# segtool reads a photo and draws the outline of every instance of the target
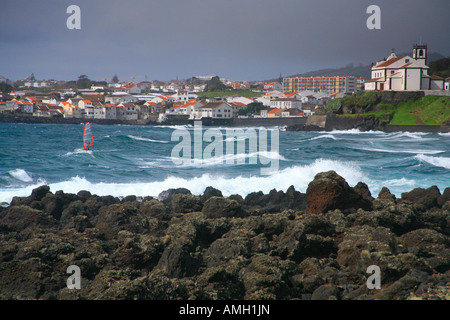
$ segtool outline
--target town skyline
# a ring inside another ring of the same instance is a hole
[[[254,0],[221,2],[194,0],[165,2],[136,0],[124,3],[117,1],[54,1],[27,2],[21,0],[1,2],[0,7],[0,46],[5,49],[0,62],[0,74],[13,81],[24,79],[33,73],[40,79],[75,80],[82,74],[97,82],[117,75],[122,82],[132,78],[167,81],[201,75],[214,75],[240,81],[259,81],[327,68],[337,68],[349,65],[368,65],[388,55],[387,48],[395,48],[396,52],[409,52],[412,44],[422,42],[428,44],[431,53],[436,52],[446,56],[450,53],[450,44],[444,27],[450,4],[442,0],[408,2],[407,7],[385,1],[374,3],[381,8],[381,29],[369,30],[365,24],[370,15],[365,12],[371,2],[351,0],[342,6],[331,0],[311,1],[289,1]],[[81,9],[81,30],[70,30],[65,26],[70,15],[65,11],[73,3]]]

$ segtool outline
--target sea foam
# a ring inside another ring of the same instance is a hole
[[[221,174],[204,174],[191,178],[183,178],[170,176],[163,180],[155,181],[138,181],[118,183],[92,182],[85,177],[76,176],[68,180],[49,184],[51,192],[61,190],[67,193],[77,193],[81,190],[86,190],[99,196],[110,195],[119,197],[129,195],[157,197],[164,190],[183,187],[188,189],[194,194],[202,194],[206,187],[211,186],[221,190],[224,195],[239,194],[244,197],[251,192],[260,191],[267,193],[274,189],[286,191],[292,184],[297,191],[306,192],[308,185],[314,178],[317,173],[326,171],[333,170],[346,179],[350,186],[354,186],[357,182],[362,181],[370,185],[370,179],[363,173],[358,165],[348,162],[324,159],[318,159],[309,165],[289,167],[267,176],[245,176],[227,177]],[[0,191],[0,201],[10,202],[13,196],[28,196],[36,185],[25,188]]]
[[[16,169],[8,172],[10,176],[14,178],[23,182],[29,182],[33,181],[33,180],[25,170],[21,169]]]
[[[443,168],[450,169],[450,158],[446,157],[435,157],[427,156],[423,154],[419,154],[415,156],[415,158],[422,162],[425,162],[434,166]]]

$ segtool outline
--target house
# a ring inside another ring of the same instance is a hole
[[[138,98],[137,98],[132,95],[125,93],[118,93],[114,94],[105,96],[105,103],[110,103],[116,105],[120,104],[121,103],[134,103],[138,101]]]
[[[319,105],[309,104],[302,104],[302,111],[304,112],[305,116],[308,116],[314,114],[316,109],[320,106]]]
[[[138,118],[137,110],[136,109],[136,105],[133,103],[121,103],[117,106],[122,109],[118,112],[118,119],[125,120],[137,120]]]
[[[305,115],[303,111],[296,108],[291,108],[289,109],[283,109],[283,111],[281,113],[281,117],[302,117]]]
[[[99,103],[94,103],[94,114],[93,118],[96,119],[105,119],[114,120],[118,118],[117,113],[118,115],[118,110],[117,106],[109,103],[103,103],[105,104]]]
[[[141,87],[134,83],[127,83],[129,84],[124,84],[120,86],[114,88],[114,91],[118,93],[136,94],[140,94],[142,92]]]
[[[229,118],[233,118],[235,115],[233,108],[231,105],[225,102],[209,102],[201,106],[194,107],[193,114],[193,119],[209,118],[220,119]]]
[[[174,96],[175,101],[179,101],[183,103],[187,103],[189,100],[189,95],[188,91],[184,90],[178,90],[176,94]]]
[[[64,118],[82,118],[83,114],[82,110],[76,105],[73,104],[69,102],[61,102],[58,106],[64,109]]]
[[[32,114],[34,110],[33,105],[34,104],[27,100],[18,100],[14,99],[14,100],[10,101],[15,104],[13,108],[15,111],[19,111],[23,113],[28,113]]]
[[[78,102],[78,106],[82,112],[84,118],[94,118],[94,104],[89,100],[79,100]]]
[[[256,100],[252,98],[239,96],[232,96],[226,99],[226,101],[230,103],[241,103],[245,105],[247,105],[251,103],[256,102]]]
[[[261,103],[265,106],[267,107],[270,106],[270,102],[271,100],[265,97],[259,97],[254,99],[256,100],[254,101]]]
[[[281,115],[284,110],[285,109],[279,108],[275,108],[273,109],[268,111],[267,116],[267,118],[270,118],[281,117]]]
[[[270,82],[263,85],[265,86],[263,87],[265,91],[282,91],[283,89],[283,85],[277,82]]]
[[[170,103],[175,101],[175,98],[173,96],[165,95],[159,95],[152,99],[151,102],[153,102],[157,104],[160,103],[164,102],[166,103]]]
[[[238,90],[246,90],[250,88],[250,85],[246,83],[230,83],[229,86],[231,86],[233,89]]]
[[[282,98],[286,98],[285,94],[279,91],[273,91],[266,93],[263,97],[266,99],[270,100]]]
[[[300,109],[301,111],[302,103],[300,100],[289,98],[281,98],[279,99],[274,99],[270,101],[270,107],[273,108],[291,109],[292,108]]]
[[[34,108],[33,116],[46,117],[62,117],[64,113],[64,109],[58,106],[42,103],[41,104],[37,104]]]
[[[387,59],[377,62],[371,69],[371,79],[365,81],[364,87],[366,91],[381,90],[379,91],[388,90],[402,91],[409,90],[444,90],[446,81],[442,78],[428,75],[427,56],[427,45],[413,45],[413,56],[404,56],[398,57],[393,50]]]

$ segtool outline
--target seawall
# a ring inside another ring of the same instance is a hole
[[[446,133],[450,132],[450,125],[447,124],[439,126],[425,125],[391,125],[383,122],[373,115],[366,115],[351,117],[333,114],[328,114],[324,115],[314,115],[310,116],[305,124],[293,125],[287,127],[287,131],[322,131],[345,130],[358,129],[361,131],[373,131],[396,132],[433,132]]]

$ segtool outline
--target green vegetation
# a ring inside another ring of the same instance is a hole
[[[321,112],[337,112],[343,105],[348,106],[356,106],[366,110],[364,113],[356,114],[345,114],[341,116],[349,118],[355,118],[364,115],[374,115],[382,121],[387,122],[393,125],[440,125],[445,122],[450,120],[450,97],[445,97],[429,95],[417,100],[411,100],[393,104],[382,102],[382,96],[380,92],[367,92],[335,100],[322,108]]]
[[[264,105],[262,103],[258,102],[254,102],[247,105],[247,106],[239,110],[238,113],[240,115],[255,114],[264,109],[265,109]]]
[[[429,67],[429,74],[432,75],[440,76],[441,77],[446,78],[450,77],[450,57],[446,57],[448,58],[444,58],[430,62]]]

